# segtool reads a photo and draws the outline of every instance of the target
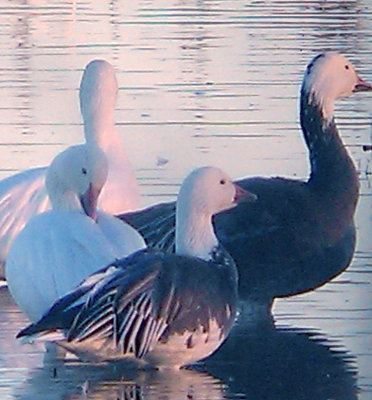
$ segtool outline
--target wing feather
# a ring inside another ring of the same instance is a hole
[[[129,223],[137,229],[144,238],[148,246],[165,252],[172,253],[174,252],[175,214],[175,202],[171,203],[164,203],[149,208],[144,211],[130,213],[119,216],[119,218]]]
[[[99,289],[93,288],[86,302],[76,316],[72,326],[67,335],[67,341],[74,342],[94,341],[103,338],[110,340],[123,355],[131,353],[137,356],[144,356],[153,342],[158,339],[164,329],[158,329],[163,325],[154,320],[152,292],[154,281],[159,273],[158,269],[137,270],[137,275],[140,274],[140,279],[133,279],[132,273],[133,265],[129,272],[124,268],[117,269],[111,275],[107,277],[105,283],[98,282]]]
[[[14,239],[23,228],[31,217],[50,208],[49,198],[46,192],[44,183],[46,168],[37,168],[16,174],[4,179],[0,183],[0,235],[1,239],[0,246],[0,276],[3,276],[2,266],[4,263],[11,245]]]
[[[155,334],[157,329],[157,325],[158,325],[160,321],[156,321],[155,319],[147,319],[147,320],[144,325],[143,334],[143,339],[140,343],[140,345],[138,349],[138,357],[142,357],[148,352],[150,345],[154,340]]]
[[[83,323],[77,326],[74,326],[74,330],[79,334],[73,339],[81,342],[88,339],[91,340],[101,335],[101,330],[106,328],[109,322],[112,326],[113,315],[112,306],[111,304],[106,304],[106,305],[95,311],[90,317],[88,321],[84,319]]]
[[[67,348],[71,343],[71,348],[78,353],[79,344],[84,353],[91,348],[92,354],[99,355],[102,359],[119,358],[127,355],[142,358],[155,347],[159,341],[166,342],[170,336],[203,327],[208,333],[210,320],[216,320],[223,330],[225,317],[218,314],[219,299],[215,295],[215,290],[209,290],[210,285],[202,286],[200,291],[195,291],[195,283],[190,272],[193,267],[186,263],[187,258],[173,255],[167,255],[151,250],[145,250],[116,262],[110,267],[112,272],[106,275],[101,270],[102,282],[93,275],[82,283],[83,288],[89,287],[88,282],[97,282],[84,296],[88,296],[85,302],[76,312],[71,327],[66,333]],[[210,277],[209,264],[201,260],[194,260],[195,269],[207,270],[200,281],[205,283]],[[47,328],[44,324],[42,333],[55,330],[55,326],[51,325]],[[227,326],[233,322],[234,312],[229,312]],[[70,295],[72,300],[76,305],[76,298]],[[218,277],[214,280],[222,281]],[[66,305],[67,310],[71,309]]]

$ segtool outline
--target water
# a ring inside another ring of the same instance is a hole
[[[305,1],[177,0],[87,1],[0,0],[0,179],[31,166],[46,165],[62,148],[83,141],[77,90],[84,66],[94,58],[103,58],[115,65],[120,88],[116,115],[119,127],[141,184],[145,204],[173,199],[180,181],[192,167],[208,164],[218,165],[236,178],[251,175],[281,175],[304,178],[309,170],[306,151],[298,126],[298,94],[304,68],[315,54],[328,49],[338,50],[348,56],[365,79],[372,81],[371,41],[372,5],[370,0],[338,1]],[[372,143],[371,94],[358,94],[337,104],[336,117],[344,140],[359,170],[362,186],[357,215],[358,245],[352,265],[334,281],[311,293],[276,302],[274,306],[275,327],[266,321],[238,326],[229,342],[206,366],[198,366],[197,371],[183,371],[168,376],[74,363],[58,364],[45,358],[42,346],[21,345],[14,340],[15,333],[27,323],[3,287],[0,292],[0,399],[130,399],[134,398],[283,399],[372,399],[372,393],[372,180],[372,152],[362,152],[362,145]]]

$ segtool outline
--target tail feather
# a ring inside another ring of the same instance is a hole
[[[18,333],[16,337],[18,339],[25,337],[30,337],[36,335],[42,337],[42,335],[51,333],[52,332],[61,332],[62,336],[64,331],[68,330],[72,323],[75,317],[82,306],[82,304],[80,304],[63,312],[60,316],[58,314],[56,319],[55,316],[56,315],[48,313],[38,321],[34,323],[29,325]]]
[[[37,332],[33,332],[33,326],[31,325],[24,329],[17,334],[17,339],[19,339],[21,344],[25,344],[33,342],[56,342],[64,340],[65,338],[64,332],[60,330]]]

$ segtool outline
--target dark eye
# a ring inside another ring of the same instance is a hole
[[[86,168],[82,168],[82,170],[81,170],[84,175],[88,174],[87,173],[87,172]]]
[[[345,65],[345,69],[348,70],[349,70],[349,65]]]
[[[223,179],[221,179],[220,182],[221,185],[223,185],[227,182]]]

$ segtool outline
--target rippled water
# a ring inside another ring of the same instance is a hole
[[[298,126],[298,94],[304,68],[313,55],[327,49],[337,50],[349,56],[363,77],[372,82],[372,5],[370,0],[338,1],[265,1],[221,0],[41,1],[0,0],[0,178],[32,166],[46,165],[58,151],[83,139],[77,98],[77,90],[83,68],[93,58],[103,58],[115,65],[120,86],[117,121],[138,176],[146,204],[174,198],[179,182],[193,166],[216,163],[235,177],[259,174],[306,177],[308,173],[307,153]],[[27,322],[12,302],[6,289],[0,289],[0,399],[135,399],[139,398],[278,399],[372,399],[372,155],[362,150],[362,145],[372,143],[371,95],[360,94],[338,103],[336,114],[343,138],[359,169],[362,189],[357,215],[358,245],[352,265],[334,281],[311,293],[276,302],[274,309],[275,327],[269,321],[241,322],[228,342],[207,364],[198,366],[197,371],[184,371],[171,375],[136,373],[112,367],[105,368],[77,363],[58,364],[45,358],[42,346],[20,346],[13,336]]]

